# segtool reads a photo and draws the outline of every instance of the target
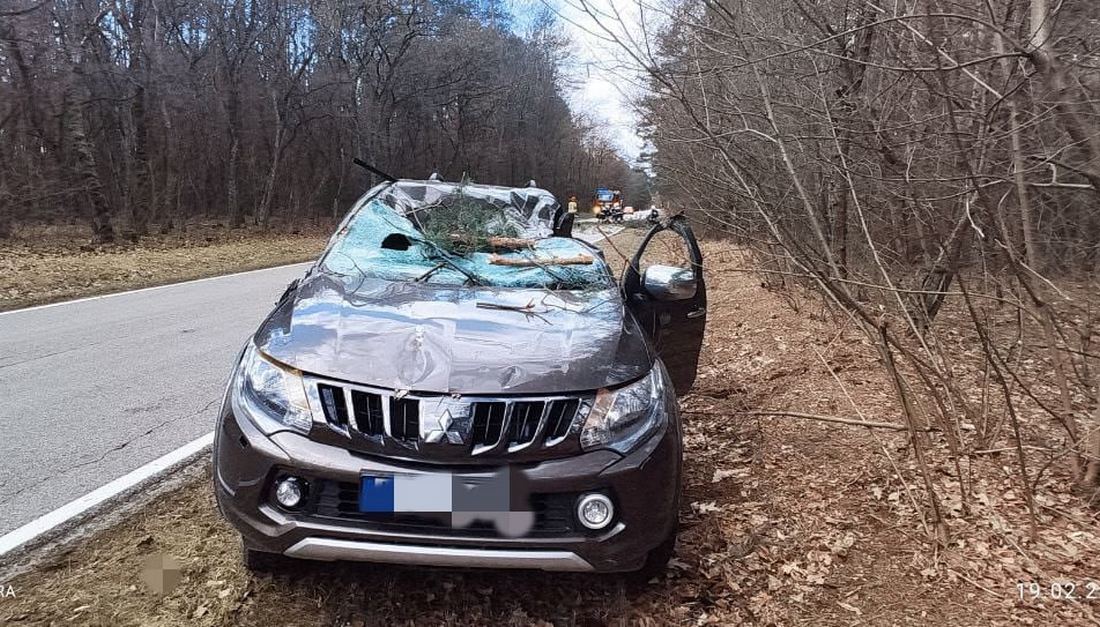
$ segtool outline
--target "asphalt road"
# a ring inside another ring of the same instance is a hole
[[[292,279],[302,276],[310,264],[299,264],[0,314],[0,536],[78,498],[151,461],[211,432],[234,356]],[[593,230],[578,232],[576,237],[594,242],[604,237]],[[604,234],[617,233],[622,227],[603,226]]]
[[[0,534],[6,533],[210,432],[234,356],[291,280],[304,274],[308,264],[293,265],[40,308],[0,314]]]

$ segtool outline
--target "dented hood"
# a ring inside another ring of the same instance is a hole
[[[269,316],[255,336],[258,347],[269,356],[308,373],[389,389],[462,394],[530,393],[539,394],[591,390],[627,382],[648,373],[654,359],[633,316],[626,312],[617,289],[566,291],[455,287],[313,273]]]

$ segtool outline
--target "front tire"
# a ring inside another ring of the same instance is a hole
[[[242,541],[242,546],[241,559],[245,569],[254,574],[275,574],[280,572],[287,558],[280,554],[265,552],[247,547]]]
[[[677,539],[677,530],[675,527],[664,541],[649,552],[643,565],[640,569],[629,574],[631,582],[640,585],[644,584],[655,578],[664,574],[670,561],[673,556]]]

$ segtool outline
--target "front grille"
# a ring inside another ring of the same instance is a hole
[[[416,442],[419,436],[419,403],[416,399],[396,398],[390,398],[390,413],[391,433],[394,438],[408,442]]]
[[[475,446],[492,446],[499,442],[502,435],[507,404],[503,402],[478,402],[473,405],[472,439]]]
[[[547,438],[561,439],[566,436],[577,412],[579,405],[579,400],[575,399],[566,399],[551,402],[547,417]]]
[[[318,390],[324,412],[329,423],[339,426],[348,426],[348,413],[346,401],[343,388],[326,384],[318,384]]]
[[[510,425],[509,441],[510,445],[527,445],[533,441],[545,407],[545,402],[519,402],[514,404],[512,418]]]
[[[380,395],[352,389],[351,395],[354,412],[355,427],[361,432],[378,437],[384,433],[384,415],[382,409],[382,399]]]
[[[527,459],[543,458],[580,452],[575,438],[568,438],[572,428],[583,420],[591,403],[591,397],[497,398],[404,394],[399,396],[372,389],[310,378],[307,383],[316,390],[316,399],[327,423],[338,433],[359,443],[362,451],[395,454],[405,451],[422,454],[410,457],[449,459],[456,462],[461,457]]]
[[[360,390],[345,390],[345,388],[329,384],[317,383],[318,394],[324,414],[328,423],[341,428],[351,428],[368,435],[381,436],[384,428],[383,424],[382,397],[378,394],[365,392]]]
[[[367,529],[399,533],[414,533],[460,537],[501,537],[490,522],[480,520],[466,527],[452,527],[448,514],[390,513],[365,513],[358,511],[358,485],[354,483],[319,480],[313,482],[317,494],[311,505],[311,514],[319,518],[332,519],[360,524]],[[544,493],[531,495],[531,507],[535,514],[535,523],[526,537],[546,538],[566,536],[582,530],[575,522],[573,510],[577,495],[570,493]]]

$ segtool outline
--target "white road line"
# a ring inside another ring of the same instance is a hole
[[[0,538],[0,556],[5,554],[80,515],[94,507],[159,474],[211,446],[215,433],[211,432],[89,493],[24,525]]]
[[[116,292],[35,306],[0,312],[0,316],[22,313],[84,302],[104,299],[131,294],[168,288],[178,286],[198,283],[278,269],[313,263],[312,261],[308,261],[264,268],[184,281],[120,292]]]

